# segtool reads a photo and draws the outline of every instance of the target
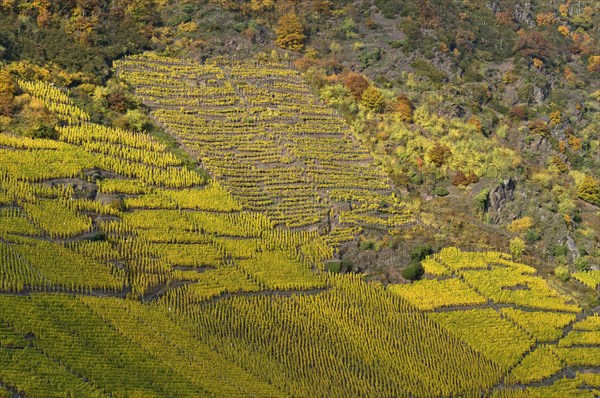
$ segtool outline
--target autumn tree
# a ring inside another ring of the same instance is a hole
[[[509,245],[509,249],[513,257],[519,257],[524,252],[526,247],[525,244],[524,240],[518,237],[514,237],[516,238],[511,239]]]
[[[356,99],[360,100],[362,96],[364,91],[369,87],[369,83],[365,77],[358,73],[350,71],[351,72],[346,73],[341,76],[342,81]]]
[[[600,182],[592,177],[586,176],[583,180],[578,187],[578,197],[583,200],[596,206],[600,206]]]
[[[10,116],[12,113],[15,105],[14,100],[14,95],[17,90],[17,86],[13,77],[8,70],[2,70],[0,73],[0,115],[5,116]]]
[[[402,121],[408,122],[412,122],[414,107],[410,99],[403,95],[401,95],[397,98],[396,109],[397,113]]]
[[[470,51],[474,50],[475,46],[476,37],[475,33],[461,28],[457,30],[455,42],[457,47],[461,50],[465,50]]]
[[[594,73],[600,73],[600,55],[595,55],[597,56],[591,56],[588,61],[588,65],[587,68],[589,72]]]
[[[479,177],[472,171],[467,174],[465,174],[462,170],[458,170],[454,176],[452,177],[451,182],[454,185],[459,185],[466,186],[472,183],[475,183],[479,181]]]
[[[540,32],[532,31],[524,34],[517,40],[512,50],[519,53],[524,57],[532,57],[549,60],[556,56],[556,47],[548,41]]]
[[[483,133],[483,127],[481,121],[474,115],[473,115],[468,119],[467,124],[471,126],[479,133]]]
[[[124,113],[127,111],[129,105],[128,100],[123,91],[115,91],[108,95],[107,99],[108,107],[115,112]]]
[[[514,105],[509,111],[509,115],[515,119],[520,120],[527,120],[528,116],[527,111],[523,105]]]
[[[460,170],[459,169],[453,177],[452,176],[451,182],[452,184],[457,186],[459,185],[466,186],[470,184],[470,182],[464,172]]]
[[[277,33],[276,44],[282,48],[295,51],[300,51],[304,46],[303,42],[306,37],[304,33],[304,27],[295,13],[287,13],[279,19],[275,32]]]
[[[446,163],[452,155],[451,149],[446,145],[442,144],[438,142],[426,153],[433,164],[434,163],[437,167],[440,167]]]
[[[362,93],[361,103],[368,109],[372,111],[377,113],[382,112],[385,106],[384,98],[381,92],[375,86],[371,85]]]
[[[556,22],[556,18],[553,12],[547,12],[545,13],[540,13],[536,15],[536,21],[539,26],[546,26],[554,24]]]
[[[544,135],[548,135],[550,130],[549,129],[548,123],[541,119],[537,119],[528,123],[528,127],[532,133],[537,134]]]
[[[507,229],[511,232],[516,233],[520,233],[525,231],[531,228],[534,224],[534,220],[530,217],[526,216],[528,217],[525,217],[513,220],[507,227]]]

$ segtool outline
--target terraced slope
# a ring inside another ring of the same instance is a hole
[[[568,296],[555,291],[535,270],[500,253],[466,253],[450,248],[423,262],[430,279],[409,285],[387,287],[363,282],[359,275],[325,274],[322,262],[331,256],[340,237],[352,236],[359,218],[321,237],[316,230],[287,228],[269,217],[273,210],[257,211],[230,192],[227,177],[214,182],[187,168],[165,145],[145,134],[95,125],[69,99],[67,92],[40,82],[20,82],[21,89],[37,97],[56,113],[64,115],[58,141],[24,138],[0,132],[0,396],[13,397],[315,397],[350,396],[383,397],[491,396],[504,397],[592,397],[600,393],[599,317],[584,313]],[[345,211],[326,191],[320,200],[341,214],[389,222],[383,202],[369,209],[359,205],[370,195],[366,188]],[[395,199],[384,188],[374,197]],[[272,193],[265,190],[256,194],[268,201]]]
[[[411,220],[409,210],[392,194],[388,176],[352,134],[348,126],[329,108],[320,103],[297,72],[277,62],[255,59],[240,61],[210,59],[204,64],[148,54],[129,58],[116,64],[120,77],[132,85],[137,95],[153,110],[152,114],[165,128],[199,156],[203,164],[248,210],[263,211],[276,223],[290,227],[303,227],[319,224],[327,230],[339,223],[346,225],[374,225],[388,227],[401,225]]]

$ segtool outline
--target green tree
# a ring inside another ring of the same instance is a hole
[[[568,281],[570,279],[571,275],[571,274],[568,268],[564,265],[560,265],[555,268],[554,272],[555,276],[564,282]]]
[[[418,262],[413,262],[401,272],[403,278],[409,280],[417,280],[424,274],[424,270],[420,262],[416,261]]]
[[[150,123],[150,121],[146,115],[142,111],[138,109],[128,110],[125,115],[127,121],[127,125],[133,130],[137,131],[141,131],[146,130]]]

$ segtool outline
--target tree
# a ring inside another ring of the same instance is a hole
[[[405,96],[402,95],[397,98],[396,110],[401,120],[407,122],[412,122],[414,108],[412,102]]]
[[[600,182],[592,177],[586,176],[583,180],[578,187],[578,197],[583,200],[596,206],[600,206]]]
[[[423,244],[425,245],[420,245],[412,249],[410,253],[411,261],[414,262],[419,262],[426,258],[426,257],[432,253],[432,249],[430,245],[428,244]]]
[[[15,105],[14,102],[14,93],[16,92],[17,88],[15,80],[8,70],[4,70],[0,72],[0,115],[7,116],[11,115]]]
[[[540,32],[534,31],[526,33],[517,40],[513,48],[513,52],[519,52],[524,57],[532,57],[548,60],[546,61],[551,61],[557,54],[555,46],[548,41]]]
[[[401,272],[403,278],[409,280],[417,280],[424,274],[424,270],[420,262],[416,261],[418,262],[413,262]]]
[[[600,73],[600,55],[595,55],[597,56],[591,56],[588,61],[588,65],[587,68],[589,72],[594,73]]]
[[[512,239],[511,238],[509,245],[509,249],[513,257],[519,257],[525,250],[525,243],[523,239],[516,237]]]
[[[564,282],[568,281],[570,279],[571,275],[569,269],[564,265],[560,265],[555,268],[554,273],[557,278]]]
[[[369,87],[369,83],[366,78],[364,78],[361,74],[351,71],[341,76],[342,80],[345,85],[356,99],[360,100],[365,90]]]
[[[531,228],[533,226],[534,222],[532,218],[530,217],[524,217],[522,218],[516,219],[511,222],[511,224],[506,228],[510,231],[515,233],[519,233]]]
[[[445,164],[450,157],[451,157],[452,153],[451,149],[446,145],[442,144],[438,142],[426,153],[433,164],[434,163],[438,168]]]
[[[280,18],[275,31],[277,35],[276,44],[282,48],[295,51],[300,51],[304,46],[303,42],[306,37],[304,33],[304,28],[296,14],[292,13],[288,13]]]
[[[371,84],[362,94],[361,103],[368,109],[374,112],[378,113],[383,111],[385,104],[383,96],[379,89],[372,85]]]

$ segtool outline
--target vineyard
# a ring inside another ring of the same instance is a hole
[[[148,55],[127,58],[116,65],[120,77],[133,86],[136,93],[152,110],[153,116],[188,148],[195,152],[203,164],[246,209],[265,212],[275,224],[290,227],[316,226],[329,231],[337,227],[369,225],[387,228],[403,225],[412,220],[410,208],[397,199],[391,191],[389,177],[358,142],[348,126],[329,108],[320,103],[298,73],[275,61],[211,59],[204,64]]]
[[[593,397],[600,394],[600,317],[585,314],[572,298],[556,290],[531,267],[496,252],[472,253],[449,247],[423,261],[426,278],[413,284],[384,285],[364,282],[360,275],[327,273],[324,261],[332,259],[342,243],[352,241],[365,228],[397,229],[415,220],[414,210],[394,194],[389,179],[343,121],[313,95],[298,73],[275,61],[215,59],[202,63],[147,55],[126,58],[117,65],[119,75],[151,109],[153,117],[202,163],[212,178],[186,167],[183,159],[152,135],[95,124],[70,98],[68,91],[40,81],[18,80],[19,89],[42,102],[61,120],[57,141],[0,133],[0,397],[484,397]],[[596,275],[580,275],[579,279],[596,287]]]

